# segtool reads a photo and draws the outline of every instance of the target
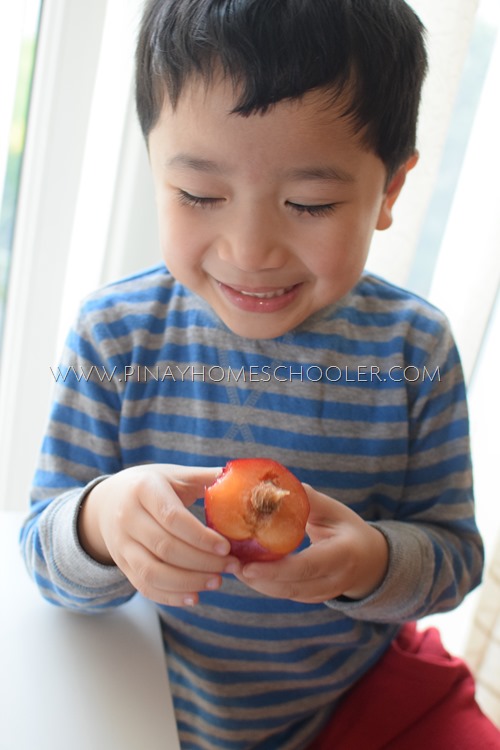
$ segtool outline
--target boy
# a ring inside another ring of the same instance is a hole
[[[463,693],[443,688],[423,706],[421,685],[412,693],[407,687],[425,660],[427,644],[405,622],[455,606],[481,580],[482,546],[474,520],[464,385],[456,351],[443,315],[421,300],[363,272],[372,233],[390,227],[392,208],[416,159],[415,136],[419,97],[426,64],[422,25],[403,0],[238,0],[151,0],[145,10],[137,51],[137,104],[154,178],[164,265],[110,286],[87,299],[68,341],[61,370],[68,373],[57,392],[22,539],[26,561],[48,600],[87,613],[118,605],[139,591],[158,604],[181,743],[184,749],[412,748],[408,735],[438,737],[436,747],[498,747],[498,734],[470,699],[464,719],[451,727]],[[278,562],[242,565],[229,554],[229,542],[205,526],[201,496],[228,459],[263,455],[282,461],[306,484],[312,509],[302,550]],[[452,683],[463,666],[449,663],[438,644],[437,674],[427,672],[424,687],[433,688],[452,667]],[[361,730],[349,719],[353,697],[369,685],[368,702],[356,702]],[[392,715],[391,706],[399,695],[412,710]],[[466,740],[465,725],[474,727],[474,742]],[[370,700],[382,714],[370,717]],[[383,684],[387,703],[377,706]]]

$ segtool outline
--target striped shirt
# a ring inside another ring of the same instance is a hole
[[[366,598],[355,602],[341,597],[315,606],[262,596],[227,574],[220,590],[201,593],[199,605],[183,609],[158,605],[182,750],[293,750],[304,749],[325,723],[340,696],[382,655],[403,622],[455,607],[480,580],[482,568],[482,547],[474,517],[465,391],[459,358],[444,315],[426,302],[372,275],[366,274],[340,302],[311,316],[295,330],[275,339],[250,340],[238,337],[224,326],[204,301],[177,283],[162,265],[111,285],[87,297],[69,337],[59,369],[53,371],[57,382],[52,411],[33,486],[31,512],[20,535],[25,560],[43,595],[55,604],[88,613],[119,605],[135,594],[133,587],[118,568],[95,563],[80,547],[75,527],[80,501],[94,481],[136,464],[163,462],[197,466],[221,466],[232,458],[266,456],[285,464],[302,481],[348,505],[386,536],[390,552],[389,570],[382,584]],[[203,520],[202,500],[191,508]]]

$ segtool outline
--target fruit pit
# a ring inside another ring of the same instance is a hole
[[[266,516],[270,516],[277,511],[281,504],[284,497],[291,493],[287,490],[283,489],[275,484],[270,480],[265,480],[258,483],[252,490],[249,503],[249,509],[252,517],[261,518]]]

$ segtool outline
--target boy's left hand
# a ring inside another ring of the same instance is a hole
[[[296,554],[289,555],[278,561],[246,564],[238,578],[256,591],[277,598],[283,598],[305,603],[320,603],[343,595],[353,599],[364,598],[377,588],[384,578],[387,569],[389,555],[387,542],[382,533],[345,505],[304,484],[308,495],[311,509],[306,530],[312,544],[308,548]]]

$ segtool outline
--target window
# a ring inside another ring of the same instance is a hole
[[[0,73],[2,79],[0,105],[0,352],[2,335],[17,204],[29,106],[36,51],[39,18],[41,9],[41,0],[22,0],[15,3],[4,4],[0,9]]]
[[[495,10],[495,2],[488,0],[479,4],[472,34],[456,99],[436,181],[425,217],[407,284],[416,292],[425,296],[430,292],[433,274],[456,190],[460,180],[460,174],[474,126],[476,116],[493,52],[498,29],[498,10]]]

